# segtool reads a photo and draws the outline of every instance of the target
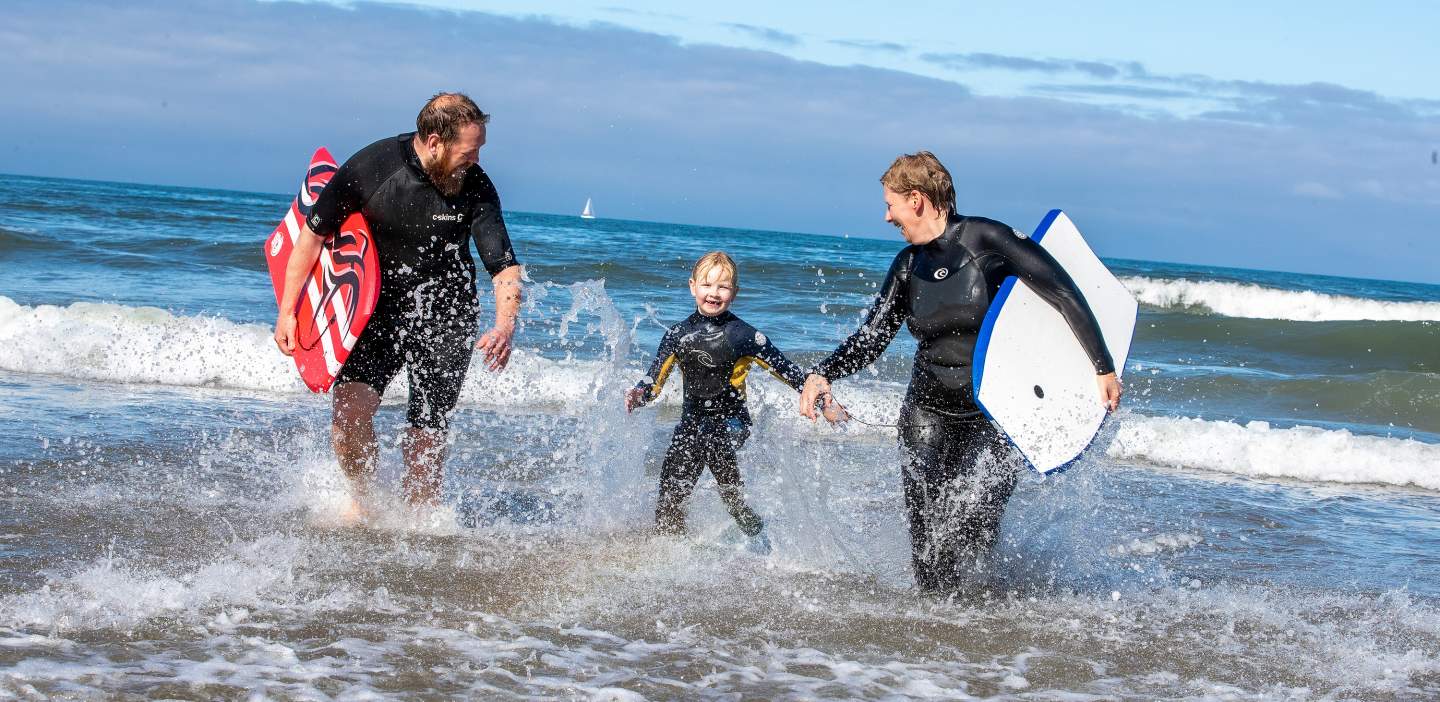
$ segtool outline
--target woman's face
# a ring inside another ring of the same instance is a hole
[[[882,186],[887,207],[885,220],[899,229],[904,239],[909,243],[917,243],[914,238],[920,235],[919,226],[921,219],[918,212],[921,196],[915,191],[905,194],[897,193],[886,187]]]

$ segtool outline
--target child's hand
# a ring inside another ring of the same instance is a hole
[[[831,425],[842,424],[850,419],[847,410],[828,393],[821,398],[824,403],[822,411],[823,416]]]
[[[644,390],[641,388],[632,388],[626,392],[624,397],[626,413],[632,413],[635,408],[644,406]]]

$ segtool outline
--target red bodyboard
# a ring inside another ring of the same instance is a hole
[[[356,212],[345,220],[339,232],[327,241],[302,288],[297,309],[297,340],[293,358],[303,381],[313,392],[327,392],[349,355],[375,308],[380,290],[380,274],[377,254],[369,228],[362,215]],[[266,241],[264,250],[278,304],[283,294],[287,265],[295,243],[319,195],[339,168],[328,150],[322,147],[315,152],[297,196],[284,218]]]

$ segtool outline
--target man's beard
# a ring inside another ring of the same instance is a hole
[[[446,171],[442,170],[444,166],[439,159],[433,159],[430,163],[425,165],[424,169],[429,179],[444,197],[452,197],[459,194],[463,186],[466,169],[462,168],[455,171]]]

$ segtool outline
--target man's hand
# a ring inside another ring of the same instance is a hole
[[[816,406],[818,401],[825,400],[827,410],[834,399],[830,397],[830,385],[827,379],[817,374],[810,374],[806,379],[800,397],[800,414],[804,417],[813,421],[817,416]]]
[[[487,332],[477,341],[475,348],[483,354],[483,364],[488,370],[493,371],[503,370],[508,363],[512,352],[512,339],[514,332],[513,323],[508,325],[498,325]]]
[[[625,407],[627,414],[633,412],[634,409],[644,406],[646,404],[644,398],[645,392],[643,388],[632,388],[626,392],[624,397]]]
[[[305,224],[299,237],[296,241],[286,264],[283,292],[279,301],[279,312],[275,326],[274,339],[281,352],[288,356],[292,356],[297,344],[297,336],[296,331],[297,321],[295,313],[299,306],[301,289],[311,270],[321,253],[325,239],[317,235]]]
[[[1123,389],[1115,372],[1097,376],[1097,385],[1102,403],[1108,411],[1114,412],[1118,409]]]
[[[522,279],[524,270],[518,265],[512,265],[492,276],[495,298],[495,327],[480,338],[475,347],[483,353],[484,364],[491,372],[505,369],[512,351],[512,341],[523,295]]]
[[[296,331],[297,321],[294,314],[287,314],[282,312],[278,316],[275,326],[274,339],[280,351],[287,356],[292,356],[296,343]]]

